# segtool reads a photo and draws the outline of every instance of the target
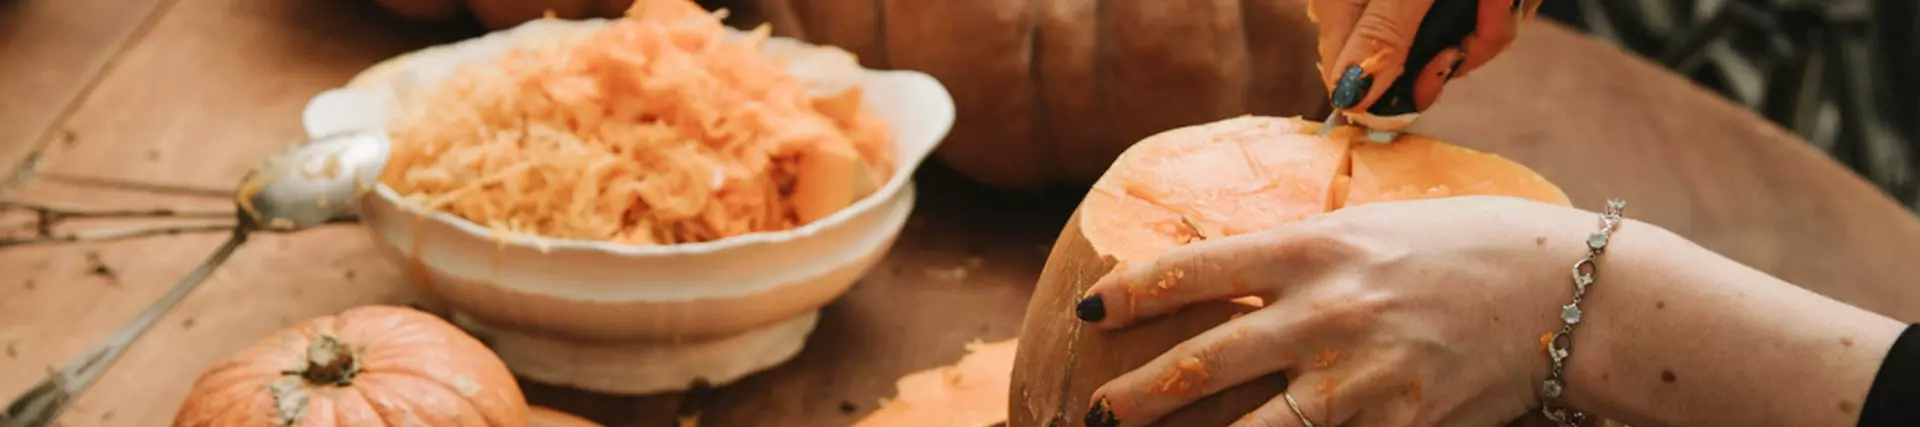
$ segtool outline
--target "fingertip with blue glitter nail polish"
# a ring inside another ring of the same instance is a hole
[[[1332,104],[1335,108],[1344,109],[1351,108],[1359,103],[1369,90],[1372,83],[1372,78],[1364,75],[1364,70],[1358,65],[1353,65],[1346,70],[1337,82],[1331,100]]]

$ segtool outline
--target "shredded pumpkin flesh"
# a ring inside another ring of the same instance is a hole
[[[827,94],[782,67],[785,62],[762,50],[769,36],[765,28],[743,35],[729,31],[716,17],[687,0],[641,0],[621,19],[577,37],[525,43],[489,63],[461,68],[431,88],[405,100],[392,125],[393,153],[381,182],[408,200],[505,233],[647,245],[709,241],[743,234],[791,229],[839,210],[892,174],[892,137],[859,99],[857,87]]]

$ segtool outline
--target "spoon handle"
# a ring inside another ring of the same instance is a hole
[[[240,228],[235,230],[230,238],[206,260],[175,284],[160,298],[86,352],[51,374],[44,380],[9,404],[0,415],[0,427],[43,427],[51,425],[71,401],[95,381],[130,344],[201,283],[247,239],[248,230]]]

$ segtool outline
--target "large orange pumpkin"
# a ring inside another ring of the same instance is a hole
[[[207,371],[196,382],[173,422],[175,427],[269,427],[273,426],[336,427],[407,425],[498,427],[526,427],[529,422],[528,407],[519,388],[503,362],[476,340],[445,321],[426,313],[403,307],[373,306],[350,309],[337,315],[311,319],[272,334]]]
[[[1328,92],[1317,73],[1316,28],[1307,17],[1304,0],[1163,0],[1141,1],[1045,0],[733,0],[719,3],[750,3],[777,34],[841,47],[857,54],[865,67],[920,70],[937,78],[950,90],[957,106],[955,127],[936,154],[942,162],[975,179],[1001,188],[1024,189],[1059,183],[1089,185],[1133,142],[1164,129],[1247,114],[1324,116]]]
[[[552,11],[556,17],[565,19],[602,18],[619,17],[634,0],[377,0],[379,4],[402,18],[421,21],[438,21],[458,17],[462,11],[470,11],[480,23],[490,29],[504,29],[532,20],[542,18],[548,11]]]
[[[1254,307],[1227,301],[1192,306],[1173,314],[1110,332],[1086,326],[1073,315],[1074,305],[1087,287],[1122,262],[1150,262],[1158,254],[1196,239],[1255,232],[1347,206],[1386,201],[1466,195],[1507,195],[1564,205],[1570,204],[1561,190],[1526,167],[1498,157],[1415,135],[1403,135],[1390,145],[1368,142],[1356,128],[1336,129],[1326,138],[1313,135],[1320,125],[1296,118],[1241,117],[1166,131],[1141,141],[1122,155],[1096,183],[1061,232],[1037,284],[1027,312],[1013,371],[1009,412],[1012,427],[1079,425],[1092,393],[1104,383],[1155,358],[1177,344]],[[1225,426],[1277,396],[1285,384],[1284,375],[1276,373],[1205,398],[1158,421],[1157,426]]]
[[[562,412],[543,407],[533,406],[530,410],[530,423],[527,427],[604,427],[604,426],[569,413]]]

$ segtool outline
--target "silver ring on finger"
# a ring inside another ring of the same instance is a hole
[[[1317,425],[1313,423],[1301,409],[1294,398],[1289,392],[1283,391],[1283,397],[1290,408],[1299,418],[1304,427],[1317,427]]]

